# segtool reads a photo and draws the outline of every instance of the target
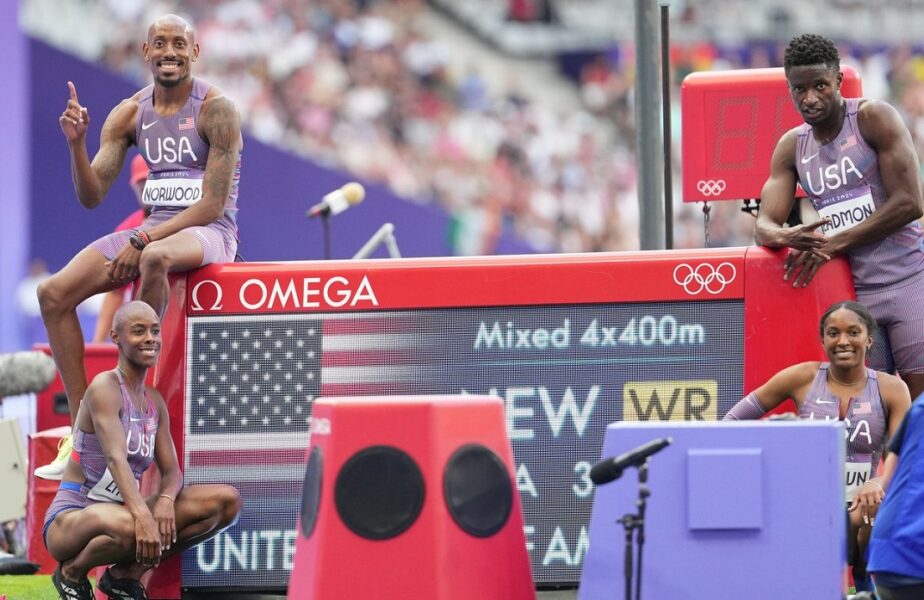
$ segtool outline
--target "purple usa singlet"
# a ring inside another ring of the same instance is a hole
[[[845,417],[847,446],[846,485],[847,500],[851,500],[859,488],[876,474],[887,435],[887,416],[880,396],[877,371],[866,368],[867,380],[865,386],[859,395],[850,398]],[[827,378],[829,363],[825,362],[821,364],[808,392],[800,407],[799,417],[809,419],[839,419],[840,398],[828,389]]]
[[[845,231],[866,220],[887,201],[878,166],[878,155],[862,137],[857,121],[857,115],[861,98],[847,98],[844,124],[836,138],[825,145],[820,145],[813,135],[811,125],[805,124],[799,127],[795,164],[801,184],[819,215],[831,219],[830,225],[822,227],[820,231],[829,236]],[[924,238],[921,226],[916,220],[882,240],[848,251],[856,290],[908,283],[909,278],[924,273]]]
[[[115,373],[118,378],[122,397],[121,423],[126,436],[127,460],[137,482],[153,461],[155,440],[159,422],[159,414],[148,393],[144,391],[144,399],[147,405],[147,412],[143,413],[135,407],[125,386],[121,373],[116,368]],[[79,458],[79,462],[85,479],[81,487],[81,493],[92,500],[114,502],[123,502],[122,496],[106,464],[105,454],[95,433],[89,433],[76,428],[74,435],[74,451]]]
[[[203,190],[202,185],[208,157],[210,146],[198,133],[198,121],[202,106],[211,85],[199,79],[194,79],[190,96],[186,103],[177,113],[167,116],[159,115],[154,105],[154,85],[149,85],[141,91],[135,126],[137,145],[150,170],[142,198],[143,203],[154,208],[145,223],[156,224],[162,222],[202,199]],[[223,216],[212,224],[227,229],[237,239],[237,202],[240,174],[240,159],[238,159]]]

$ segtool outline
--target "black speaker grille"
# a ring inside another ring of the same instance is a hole
[[[507,523],[512,507],[512,487],[509,474],[502,460],[491,449],[479,444],[471,444],[460,447],[450,458],[445,469],[444,480],[445,501],[452,518],[461,529],[470,534],[479,537],[488,537],[495,534]]]
[[[323,459],[320,447],[314,446],[311,451],[308,459],[303,483],[300,514],[301,522],[301,531],[306,538],[310,538],[316,524],[320,506],[323,470]]]
[[[366,539],[383,540],[395,537],[410,527],[416,520],[422,508],[425,495],[425,487],[422,473],[413,459],[400,449],[389,446],[372,446],[357,452],[346,462],[338,474],[335,486],[335,503],[341,519],[350,530]]]

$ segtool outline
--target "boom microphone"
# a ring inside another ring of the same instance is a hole
[[[0,398],[22,394],[42,392],[55,379],[56,369],[53,359],[45,353],[36,351],[23,351],[0,355]]]
[[[319,216],[326,216],[339,214],[352,205],[358,204],[364,199],[365,191],[361,184],[354,182],[350,182],[338,189],[324,196],[322,201],[311,207],[306,213],[306,217],[311,218]]]
[[[639,466],[649,457],[672,443],[672,438],[666,437],[650,441],[634,449],[612,458],[608,458],[599,462],[591,469],[590,476],[593,483],[599,485],[608,483],[621,477],[625,469],[631,466]]]

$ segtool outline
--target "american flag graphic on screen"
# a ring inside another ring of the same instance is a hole
[[[392,312],[387,319],[377,315],[280,316],[190,319],[188,334],[188,364],[186,428],[186,478],[188,482],[260,480],[301,482],[304,452],[308,445],[312,402],[319,396],[419,393],[431,365],[419,364],[434,360],[433,353],[426,350],[427,331],[421,331],[422,319],[413,323]]]
[[[399,394],[439,386],[439,379],[425,362],[435,357],[427,348],[440,326],[438,320],[417,318],[416,323],[396,312],[387,316],[347,314],[191,318],[188,323],[184,469],[186,483],[230,483],[240,491],[245,506],[239,523],[215,539],[183,554],[183,583],[192,587],[213,585],[216,576],[222,585],[265,588],[280,587],[289,579],[281,537],[294,533],[304,472],[312,405],[317,396]]]

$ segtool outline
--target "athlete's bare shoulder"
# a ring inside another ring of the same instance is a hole
[[[857,122],[863,137],[875,147],[879,147],[877,143],[882,136],[889,140],[894,136],[901,133],[906,128],[900,114],[896,108],[887,102],[875,99],[861,99],[857,110]]]
[[[234,146],[239,151],[242,146],[240,116],[237,107],[223,92],[219,87],[211,86],[203,102],[199,125],[200,134],[213,146],[226,147]]]
[[[887,396],[898,395],[903,393],[908,393],[908,389],[907,385],[899,376],[884,372],[878,370],[877,375],[882,393]]]
[[[220,107],[219,110],[231,110],[235,112],[238,111],[233,101],[223,93],[225,92],[216,86],[211,86],[208,91],[203,101],[203,108],[207,110]]]
[[[898,114],[896,109],[890,104],[884,101],[874,99],[860,98],[857,107],[857,116],[858,122],[861,126],[886,119]]]
[[[857,109],[859,114],[865,114],[884,110],[888,111],[893,107],[886,102],[880,100],[867,98],[859,98],[858,100]]]
[[[225,98],[225,92],[219,87],[201,78],[195,78],[195,82],[204,85],[207,89],[206,96],[202,99],[206,103],[219,98]]]
[[[801,384],[811,383],[814,379],[822,365],[822,361],[806,361],[792,366],[783,371],[788,371],[795,380]]]

